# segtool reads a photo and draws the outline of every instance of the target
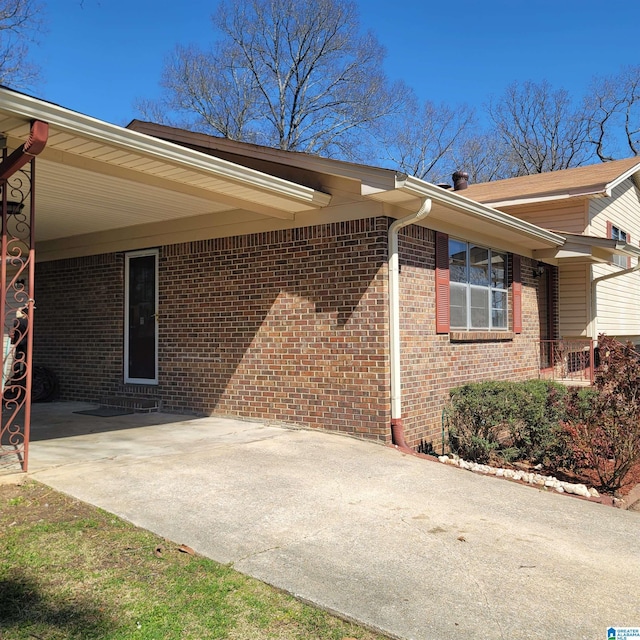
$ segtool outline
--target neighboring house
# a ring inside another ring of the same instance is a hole
[[[412,177],[387,170],[250,145],[138,121],[124,129],[0,87],[0,130],[6,137],[9,157],[28,153],[35,122],[49,125],[45,148],[38,151],[28,185],[18,190],[11,175],[5,189],[7,200],[23,199],[34,211],[35,283],[26,279],[33,323],[33,362],[57,373],[61,399],[161,408],[167,411],[234,416],[320,428],[413,448],[431,440],[439,447],[442,411],[450,388],[472,380],[537,378],[540,370],[541,309],[539,265],[571,262],[575,248],[608,258],[614,255],[638,256],[620,241],[571,240],[531,222]],[[18,297],[11,286],[1,307],[12,311]],[[3,162],[0,176],[13,170]]]
[[[566,341],[582,339],[595,340],[601,333],[640,344],[640,275],[637,249],[640,239],[640,158],[633,158],[554,172],[473,185],[464,192],[466,196],[532,223],[555,231],[567,239],[562,249],[537,253],[539,258],[557,265],[557,274],[541,278],[544,287],[549,288],[549,299],[557,301],[553,321],[542,325],[542,333],[549,338],[561,338]]]

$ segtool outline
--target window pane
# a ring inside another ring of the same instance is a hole
[[[616,240],[620,240],[624,242],[628,241],[627,240],[627,233],[624,231],[614,226],[613,225],[611,235],[612,239]]]
[[[491,287],[502,289],[507,289],[507,255],[504,253],[500,253],[493,251],[491,253]]]
[[[467,329],[467,293],[468,287],[463,284],[452,283],[450,289],[450,327]]]
[[[489,290],[485,288],[471,287],[470,291],[471,305],[471,328],[489,328]]]
[[[506,291],[492,291],[492,328],[507,328],[507,303],[508,297]]]
[[[453,239],[449,239],[449,248],[450,282],[467,282],[467,244],[463,242]]]
[[[612,263],[620,267],[625,268],[627,267],[627,260],[626,256],[617,255],[613,255],[612,258]]]
[[[475,246],[471,246],[470,251],[470,258],[469,281],[472,285],[476,285],[489,286],[489,250],[485,248]]]
[[[505,311],[501,310],[492,310],[492,329],[502,329],[507,328],[507,316]]]

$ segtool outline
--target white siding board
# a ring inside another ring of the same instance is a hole
[[[640,334],[640,274],[632,273],[599,283],[597,289],[598,331],[615,336],[630,336]]]

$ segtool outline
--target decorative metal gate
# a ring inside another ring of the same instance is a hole
[[[2,229],[0,277],[0,327],[2,331],[2,404],[0,428],[0,470],[27,470],[31,411],[32,352],[33,335],[35,250],[34,246],[35,178],[35,156],[44,148],[48,135],[48,125],[35,120],[31,127],[31,136],[25,144],[8,156],[6,148],[2,152],[2,163],[0,167],[1,214]]]

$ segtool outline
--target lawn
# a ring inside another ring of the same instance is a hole
[[[330,615],[260,582],[194,553],[190,548],[158,537],[105,512],[52,490],[41,484],[31,482],[20,486],[0,484],[0,640],[89,640],[93,639],[186,640],[222,639],[237,640],[284,640],[303,639],[326,640],[382,640],[383,636]]]

